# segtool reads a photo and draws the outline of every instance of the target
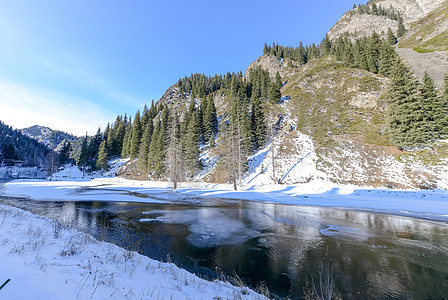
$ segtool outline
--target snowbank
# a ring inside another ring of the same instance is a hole
[[[97,171],[89,173],[85,173],[80,170],[77,166],[70,165],[63,168],[59,172],[52,174],[51,180],[61,181],[66,180],[91,180],[95,178],[104,178],[115,177],[118,170],[121,167],[130,160],[128,159],[115,159],[108,162],[110,167],[109,171],[105,172]]]
[[[0,167],[0,178],[29,178],[42,179],[47,177],[47,172],[37,167],[24,167],[6,166],[2,166],[4,167]]]
[[[12,280],[0,291],[1,299],[183,299],[267,299],[246,288],[235,287],[226,282],[218,281],[210,282],[202,279],[170,263],[161,263],[132,251],[128,251],[111,244],[95,240],[91,236],[76,231],[69,226],[16,208],[0,205],[0,230],[2,234],[0,238],[0,285],[8,279]]]

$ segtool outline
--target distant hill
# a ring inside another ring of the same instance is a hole
[[[24,165],[31,166],[44,166],[46,162],[46,156],[51,150],[45,145],[32,138],[29,137],[23,134],[20,130],[14,129],[0,121],[0,161],[2,162],[6,160],[13,160],[24,161]]]
[[[25,135],[36,140],[52,149],[57,151],[64,141],[74,142],[78,140],[78,137],[68,133],[61,131],[52,129],[44,126],[35,125],[27,128],[21,129],[21,132]]]

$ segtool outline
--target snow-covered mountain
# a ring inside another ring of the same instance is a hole
[[[64,141],[68,141],[73,142],[79,139],[77,137],[68,133],[61,131],[52,129],[44,126],[35,125],[27,128],[21,129],[21,132],[25,135],[32,138],[54,150],[57,150]]]

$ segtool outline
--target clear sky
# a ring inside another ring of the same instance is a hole
[[[220,74],[229,71],[244,71],[249,64],[262,54],[264,42],[295,46],[301,41],[307,44],[320,42],[331,27],[345,12],[353,7],[353,0],[320,0],[306,1],[298,0],[270,1],[259,0],[197,1],[158,1],[74,0],[8,1],[0,0],[0,120],[17,129],[37,124],[81,135],[86,133],[93,134],[99,126],[104,129],[106,122],[113,122],[117,115],[127,113],[132,115],[153,99],[158,100],[169,86],[177,82],[178,78],[197,72],[209,75]]]

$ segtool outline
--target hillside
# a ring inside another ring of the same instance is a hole
[[[15,160],[24,161],[24,164],[28,166],[44,166],[46,161],[46,157],[50,150],[47,146],[25,135],[20,131],[13,128],[5,124],[0,121],[0,163],[4,160]]]
[[[133,179],[153,179],[172,180],[172,165],[169,160],[174,150],[171,143],[173,126],[168,115],[175,111],[180,127],[180,135],[196,136],[200,131],[187,133],[192,126],[201,127],[200,123],[184,123],[197,115],[201,120],[208,101],[213,100],[219,124],[213,147],[210,141],[198,139],[197,155],[199,163],[195,172],[181,179],[220,183],[227,182],[239,173],[243,174],[237,181],[246,185],[280,183],[297,184],[317,179],[339,183],[392,188],[448,188],[446,161],[448,157],[448,146],[445,141],[440,141],[423,148],[401,150],[392,144],[388,135],[386,120],[386,94],[390,81],[386,71],[382,70],[378,61],[366,66],[360,58],[365,52],[359,51],[359,47],[370,47],[368,51],[372,51],[374,45],[383,44],[378,52],[395,50],[374,37],[362,40],[356,46],[353,38],[367,36],[375,31],[398,30],[398,19],[402,18],[406,28],[412,28],[398,41],[403,42],[412,34],[415,24],[429,24],[441,19],[446,5],[443,1],[411,0],[396,0],[392,1],[370,1],[367,6],[359,6],[345,14],[317,48],[308,47],[300,64],[297,59],[304,55],[299,48],[282,48],[275,44],[271,47],[265,45],[265,53],[249,65],[244,73],[209,76],[197,74],[179,80],[178,84],[171,86],[151,110],[151,131],[158,127],[165,129],[165,153],[161,156],[165,164],[158,166],[158,173],[144,171],[140,154],[135,156],[121,171],[120,176]],[[443,73],[448,72],[446,52],[418,53],[411,49],[395,47],[396,51],[420,77],[426,71],[434,77],[436,85],[441,89]],[[264,124],[261,129],[255,125],[254,110],[261,94]],[[270,88],[280,80],[281,101],[272,101]],[[265,139],[260,147],[251,147],[258,130],[264,131]],[[250,126],[253,131],[248,138],[243,131]],[[155,147],[157,141],[153,138],[145,147]],[[127,126],[130,135],[135,122]],[[176,167],[183,168],[185,161],[181,160]],[[356,58],[352,61],[347,54],[351,52]],[[344,34],[348,39],[333,39]],[[180,139],[181,148],[185,149],[186,143]],[[347,51],[343,44],[353,47]],[[364,12],[368,6],[371,13]]]
[[[374,31],[378,33],[382,32],[386,33],[389,27],[396,33],[398,28],[398,21],[387,16],[364,13],[360,12],[359,8],[355,8],[344,14],[341,18],[330,30],[328,34],[329,38],[333,40],[344,34],[347,34],[351,36],[370,36]],[[401,15],[406,29],[415,26],[410,24],[420,20],[439,8],[442,3],[447,2],[444,0],[377,0],[375,1],[369,1],[367,5],[371,7],[374,4],[385,9],[393,9],[393,11]]]
[[[73,142],[78,140],[78,137],[68,133],[42,126],[36,125],[30,127],[21,129],[21,132],[25,135],[36,140],[52,149],[58,149],[63,143],[65,141]]]
[[[443,75],[448,72],[448,1],[440,0],[431,1],[427,0],[379,0],[375,1],[369,1],[367,6],[371,8],[374,3],[378,7],[380,7],[392,9],[403,17],[404,25],[407,30],[404,35],[399,39],[397,51],[416,74],[418,77],[422,78],[425,71],[429,73],[439,88],[442,88]],[[398,30],[398,21],[383,15],[375,15],[371,13],[360,13],[359,7],[346,12],[341,18],[330,30],[328,35],[331,40],[335,40],[340,36],[346,35],[352,39],[356,37],[369,36],[374,32],[385,35],[389,28],[396,34]]]
[[[274,140],[276,156],[276,173],[278,179],[284,176],[283,183],[299,183],[319,178],[339,183],[346,183],[364,186],[403,188],[419,188],[448,187],[444,174],[448,169],[443,165],[448,156],[448,145],[443,142],[434,146],[433,150],[428,149],[412,152],[403,152],[391,145],[385,132],[385,106],[383,98],[389,79],[362,70],[345,67],[342,63],[329,59],[310,62],[299,70],[282,89],[282,94],[292,98],[276,108],[277,112],[283,114],[282,129]],[[265,159],[257,165],[269,166],[260,175],[249,184],[272,182],[271,154],[270,149],[266,149]],[[254,175],[249,175],[247,183]],[[255,173],[262,170],[254,168]]]
[[[242,182],[246,184],[263,184],[278,181],[291,184],[307,182],[314,179],[321,179],[339,183],[346,183],[365,186],[400,188],[421,188],[448,187],[444,174],[448,170],[442,164],[447,158],[448,145],[442,143],[435,145],[433,150],[428,149],[412,152],[403,152],[390,144],[385,129],[385,104],[383,99],[389,80],[385,77],[362,70],[348,67],[332,58],[314,60],[299,68],[285,65],[277,58],[268,55],[264,55],[250,65],[249,69],[261,63],[270,74],[276,72],[280,65],[286,75],[282,80],[287,82],[281,89],[282,95],[290,98],[278,104],[265,103],[264,108],[267,120],[273,120],[278,126],[272,148],[268,142],[267,146],[249,157],[249,169]],[[222,164],[219,163],[219,147],[211,150],[204,146],[200,155],[204,166],[195,179],[210,182],[226,182],[227,178]],[[159,102],[176,108],[181,111],[186,109],[192,99],[187,96],[182,96],[176,86],[171,86]],[[227,89],[216,91],[213,95],[221,126],[226,122],[231,100]],[[129,163],[121,172],[121,176],[134,179],[145,179],[144,173],[138,169],[138,161]],[[275,154],[275,171],[272,167],[272,150]],[[222,144],[222,136],[218,136],[217,144]]]
[[[445,2],[432,11],[426,16],[411,23],[410,22],[410,27],[407,33],[400,41],[398,46],[401,48],[410,48],[415,50],[418,52],[428,52],[448,50],[448,1]]]

